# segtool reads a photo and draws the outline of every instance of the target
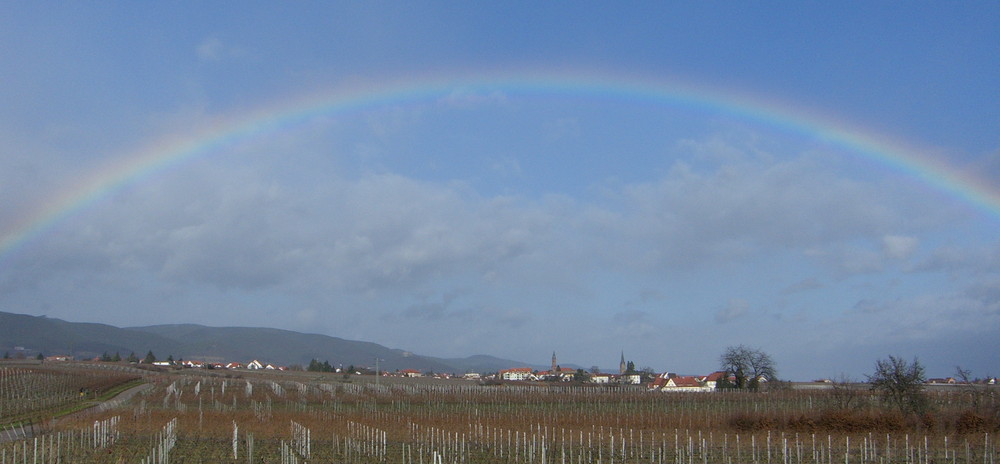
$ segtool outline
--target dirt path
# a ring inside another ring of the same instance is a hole
[[[127,402],[137,394],[153,388],[153,384],[149,383],[143,383],[122,392],[108,400],[97,404],[91,407],[60,418],[59,420],[70,417],[75,417],[82,414],[89,414],[97,412],[102,412],[119,406]]]
[[[102,412],[119,406],[127,402],[137,394],[153,388],[153,384],[145,383],[128,389],[108,400],[94,404],[86,408],[56,419],[52,420],[48,427],[40,424],[33,424],[5,429],[0,429],[0,444],[12,441],[20,440],[33,437],[41,433],[43,428],[48,428],[63,419],[72,418]]]

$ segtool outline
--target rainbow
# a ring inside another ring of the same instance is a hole
[[[881,134],[875,134],[835,119],[772,99],[766,100],[750,95],[698,86],[674,80],[589,72],[532,72],[416,78],[403,81],[348,85],[331,92],[311,94],[219,121],[197,132],[164,137],[128,154],[48,199],[31,213],[5,228],[0,237],[0,259],[62,221],[115,192],[171,167],[265,135],[288,130],[321,116],[338,116],[380,107],[432,101],[458,94],[479,94],[499,91],[512,96],[557,95],[609,98],[676,106],[713,114],[724,114],[789,131],[836,145],[904,174],[960,200],[996,219],[1000,217],[1000,191],[991,183],[955,168],[915,147]]]

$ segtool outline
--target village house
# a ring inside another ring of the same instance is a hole
[[[659,387],[659,391],[664,392],[708,392],[713,390],[701,382],[695,376],[673,376],[665,379],[661,377],[656,381],[663,381],[661,386]]]
[[[535,378],[531,368],[524,367],[522,368],[514,368],[502,370],[499,372],[500,380],[518,381],[527,380],[532,380]]]
[[[653,382],[649,383],[647,386],[647,391],[659,391],[668,379],[661,375],[656,377]]]
[[[246,364],[246,369],[255,370],[264,369],[264,364],[263,364],[256,359]]]
[[[711,390],[718,388],[718,383],[726,379],[727,379],[726,372],[722,371],[716,371],[700,379],[703,384]],[[735,382],[735,377],[729,375],[729,379],[731,382]]]
[[[556,369],[538,372],[535,377],[540,380],[546,380],[550,381],[555,380],[566,382],[573,381],[576,371],[577,370],[570,368],[565,368],[557,367]]]
[[[648,387],[648,391],[675,392],[710,392],[715,390],[721,380],[726,378],[726,373],[721,371],[717,371],[705,376],[683,376],[668,372],[659,375]]]
[[[414,369],[404,369],[400,371],[400,372],[402,376],[407,377],[413,378],[418,377],[422,377],[423,375],[421,371]]]
[[[957,382],[955,378],[951,377],[945,378],[934,378],[928,379],[926,383],[931,384],[956,384]]]
[[[642,373],[627,373],[619,375],[619,383],[623,384],[632,385],[640,385],[642,382]]]
[[[590,375],[590,383],[601,384],[608,384],[617,382],[618,375],[614,374],[602,373],[598,373]]]

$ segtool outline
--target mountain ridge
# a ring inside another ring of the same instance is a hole
[[[118,327],[106,324],[67,321],[51,317],[0,312],[0,350],[13,354],[66,354],[82,359],[98,357],[105,353],[126,355],[134,353],[141,358],[149,351],[162,358],[186,359],[215,362],[234,361],[245,363],[254,359],[280,365],[308,365],[311,359],[329,362],[334,365],[375,367],[376,358],[382,370],[412,369],[460,374],[466,372],[490,372],[512,367],[544,367],[482,354],[459,358],[440,358],[415,354],[401,349],[386,347],[373,342],[350,340],[332,336],[265,327],[214,327],[188,323],[127,327]],[[23,347],[24,351],[16,351],[15,347]]]

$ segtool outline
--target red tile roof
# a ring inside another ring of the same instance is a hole
[[[502,370],[500,371],[501,375],[502,373],[513,372],[518,372],[531,373],[533,369],[525,367],[524,367],[522,368],[513,368]]]
[[[700,387],[701,385],[698,381],[694,376],[677,376],[668,380],[672,380],[674,386],[679,387]]]
[[[712,373],[705,377],[704,381],[719,381],[725,378],[726,373],[723,371],[717,371]]]

